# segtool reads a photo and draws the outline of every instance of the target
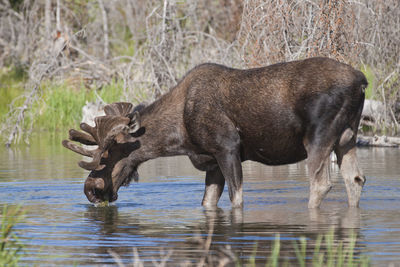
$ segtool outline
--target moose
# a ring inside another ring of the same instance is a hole
[[[317,57],[302,60],[280,63],[265,67],[241,70],[210,63],[199,65],[191,70],[168,92],[150,104],[134,106],[130,103],[120,102],[104,106],[105,116],[96,117],[94,127],[81,123],[80,127],[83,132],[71,129],[68,140],[62,141],[65,147],[77,153],[93,158],[92,162],[80,161],[79,166],[90,171],[84,185],[84,192],[90,202],[116,201],[120,187],[129,185],[132,179],[138,181],[138,166],[145,161],[159,157],[187,155],[196,168],[205,172],[205,189],[202,205],[206,207],[216,206],[227,182],[232,207],[241,207],[243,203],[243,178],[241,162],[250,160],[269,165],[278,165],[295,163],[306,159],[310,185],[308,208],[318,208],[332,186],[329,173],[330,154],[333,150],[337,157],[337,163],[345,183],[349,206],[358,207],[362,189],[366,179],[358,164],[356,153],[356,137],[364,102],[367,80],[362,73],[348,65],[329,58]],[[76,141],[84,145],[98,146],[91,150],[71,142]]]

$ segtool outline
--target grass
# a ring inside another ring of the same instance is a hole
[[[21,252],[23,251],[24,245],[19,242],[18,238],[14,232],[14,228],[16,224],[20,222],[24,216],[24,212],[20,205],[14,208],[10,208],[4,205],[3,209],[1,221],[1,229],[0,252],[0,266],[18,266],[18,263],[21,256]]]
[[[307,266],[320,267],[365,267],[370,266],[370,260],[366,255],[357,256],[355,245],[357,240],[356,234],[351,234],[348,241],[346,243],[334,241],[334,231],[332,230],[324,235],[319,235],[315,241],[311,244],[305,237],[301,237],[298,241],[293,242],[294,255],[289,255],[286,251],[284,256],[281,252],[282,243],[279,234],[276,235],[272,245],[270,254],[265,263],[257,261],[257,244],[255,245],[252,254],[245,263],[229,248],[228,253],[225,248],[224,256],[209,250],[210,246],[204,245],[203,252],[197,250],[192,253],[200,253],[204,256],[198,256],[199,260],[189,266],[230,266],[234,265],[238,267],[244,266],[249,267],[264,266],[268,267],[289,266],[298,266],[303,267]],[[139,256],[138,250],[134,247],[133,260],[131,265],[135,267],[142,267],[144,265]],[[164,263],[174,261],[170,258],[174,251],[169,251],[168,255],[163,257],[160,263],[153,261],[153,266],[164,266]],[[125,266],[120,257],[112,251],[109,252],[119,266]],[[177,263],[176,266],[187,266],[187,262],[181,264]],[[207,260],[205,262],[200,260],[202,257]],[[210,239],[210,235],[206,239]]]
[[[3,116],[7,113],[9,108],[8,105],[15,99],[24,92],[24,85],[26,81],[26,75],[22,68],[13,68],[9,67],[11,68],[6,68],[0,69],[0,115]]]
[[[143,87],[135,88],[135,91],[126,93],[123,89],[124,85],[122,80],[112,80],[109,84],[103,85],[100,89],[96,89],[96,84],[85,85],[82,81],[74,79],[67,79],[61,82],[53,80],[47,80],[42,82],[40,86],[38,100],[33,102],[33,106],[28,111],[24,113],[24,123],[21,128],[26,132],[28,137],[31,133],[38,134],[48,132],[55,136],[60,133],[64,133],[71,128],[78,128],[82,118],[82,108],[88,102],[94,102],[103,101],[107,103],[122,101],[124,97],[129,97],[130,102],[135,103],[141,99],[148,99],[149,92],[148,88]],[[14,67],[5,67],[0,69],[0,123],[7,124],[9,119],[10,103],[13,103],[14,110],[22,106],[24,102],[25,85],[27,81],[26,72],[22,69]]]
[[[96,101],[99,97],[107,103],[121,100],[123,86],[122,81],[114,81],[109,84],[104,86],[100,89],[88,89],[83,84],[79,85],[70,84],[66,81],[61,83],[53,81],[42,82],[40,91],[41,95],[39,102],[35,103],[32,109],[34,121],[34,128],[41,131],[45,130],[53,132],[59,130],[64,130],[69,127],[75,127],[79,124],[82,114],[82,107],[89,101]],[[14,101],[14,106],[18,107],[22,105],[24,98],[17,98],[25,92],[24,85],[27,80],[26,74],[23,69],[12,67],[0,69],[0,119],[3,121],[7,120],[6,116],[9,111],[9,104]],[[26,116],[26,126],[30,125],[29,116]]]
[[[312,257],[307,256],[307,240],[305,237],[301,237],[299,241],[294,241],[293,244],[294,251],[296,258],[295,262],[297,266],[303,267],[307,266],[320,267],[365,267],[370,266],[370,261],[368,257],[364,255],[357,257],[355,255],[355,246],[357,238],[355,234],[351,234],[349,241],[346,245],[341,241],[337,244],[334,239],[334,231],[332,230],[324,235],[319,235],[315,241],[313,250]],[[280,252],[281,243],[279,234],[277,234],[274,243],[272,247],[270,256],[265,266],[267,267],[288,266],[292,266],[294,262],[291,262],[287,259],[281,259]],[[245,266],[255,267],[256,265],[255,260],[251,258]],[[237,266],[242,266],[242,264],[237,264]]]
[[[43,93],[41,101],[34,106],[33,111],[36,115],[34,124],[36,129],[49,131],[52,132],[62,130],[71,127],[77,127],[81,121],[82,115],[82,108],[87,102],[94,101],[99,97],[107,103],[121,100],[120,99],[122,94],[122,85],[118,82],[113,81],[110,85],[104,86],[101,90],[91,89],[86,89],[83,85],[79,88],[74,87],[64,83],[59,84],[51,83],[44,85],[42,91]]]

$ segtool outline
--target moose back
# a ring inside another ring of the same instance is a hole
[[[242,187],[243,181],[241,161],[251,160],[270,165],[290,164],[306,159],[310,183],[309,208],[317,208],[332,186],[328,168],[329,154],[334,151],[346,186],[349,206],[358,206],[362,188],[366,180],[358,165],[356,154],[356,137],[364,101],[367,82],[364,75],[350,66],[328,58],[311,58],[305,60],[282,63],[260,68],[240,70],[214,64],[202,64],[189,71],[174,88],[151,104],[136,106],[122,101],[105,106],[105,116],[96,117],[94,128],[82,122],[80,127],[83,131],[69,130],[69,141],[64,140],[62,145],[75,152],[93,158],[91,162],[79,161],[81,167],[91,171],[85,181],[84,192],[90,202],[116,201],[120,186],[129,184],[132,179],[138,180],[137,168],[142,162],[159,157],[181,155],[187,155],[196,168],[206,172],[205,189],[202,206],[216,206],[227,182],[231,203],[235,208],[243,205]],[[71,141],[97,147],[91,150],[77,145]]]

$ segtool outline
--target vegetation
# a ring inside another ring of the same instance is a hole
[[[20,105],[17,98],[23,91],[24,86],[23,85],[26,79],[24,70],[18,70],[12,67],[13,68],[4,68],[0,70],[0,116],[4,116],[8,113],[9,104],[15,100],[15,105]]]
[[[18,263],[21,256],[21,252],[23,251],[24,245],[19,241],[14,229],[17,223],[19,223],[24,216],[24,212],[20,206],[13,208],[8,207],[4,205],[1,220],[1,228],[0,251],[0,266],[18,266]]]
[[[298,241],[293,242],[294,255],[281,255],[282,242],[279,234],[276,235],[271,248],[271,251],[264,264],[260,260],[256,260],[257,254],[257,247],[255,246],[253,255],[249,259],[245,260],[239,259],[230,249],[226,249],[220,254],[211,253],[209,243],[211,239],[210,235],[201,243],[204,256],[199,255],[199,260],[194,264],[197,266],[223,266],[232,265],[253,267],[263,265],[267,267],[288,266],[298,266],[303,267],[307,266],[320,267],[366,267],[371,265],[368,257],[364,255],[356,255],[355,245],[357,238],[353,234],[346,245],[342,241],[338,243],[334,240],[334,231],[332,230],[324,235],[319,235],[312,246],[313,251],[309,252],[306,238],[303,237]],[[144,266],[139,256],[138,250],[134,249],[133,262],[133,266],[138,267]],[[162,258],[161,262],[153,262],[154,266],[164,266],[174,252],[170,251]],[[119,256],[112,251],[109,251],[118,265],[119,266],[125,266]],[[188,266],[187,261],[179,266]]]
[[[67,127],[78,126],[82,118],[82,108],[86,103],[88,101],[96,102],[97,101],[103,101],[106,103],[114,102],[120,100],[122,92],[122,88],[118,82],[113,81],[97,92],[97,90],[88,90],[85,88],[74,88],[65,83],[61,84],[49,83],[44,86],[42,100],[33,106],[33,111],[38,114],[35,118],[37,127],[40,127],[41,130],[47,130],[52,132],[60,130],[65,130]]]
[[[309,266],[318,267],[326,266],[328,267],[357,266],[364,267],[369,266],[369,258],[364,255],[360,257],[355,257],[355,244],[357,239],[355,235],[352,235],[347,245],[344,245],[342,241],[337,244],[334,239],[334,233],[332,229],[330,232],[324,235],[319,235],[317,238],[313,247],[312,257],[307,257],[307,239],[303,237],[298,241],[294,241],[293,244],[294,252],[296,257],[294,262],[284,258],[280,254],[281,243],[279,234],[276,235],[274,243],[271,249],[271,254],[267,261],[265,266],[269,267],[286,266],[291,266],[294,264],[301,267]],[[246,266],[256,266],[255,255],[250,258],[247,264],[238,263],[239,266],[245,265]]]
[[[382,102],[386,121],[374,125],[370,130],[381,132],[386,128],[399,129],[400,111],[400,41],[398,35],[400,8],[400,2],[396,0],[381,1],[367,0],[354,1],[344,0],[292,0],[288,1],[258,0],[206,0],[202,1],[152,0],[148,1],[134,0],[105,1],[101,0],[9,0],[0,2],[0,102],[0,115],[3,123],[0,127],[0,134],[8,145],[29,134],[32,129],[59,129],[78,120],[78,112],[86,101],[94,101],[97,95],[108,95],[108,89],[118,94],[116,98],[103,96],[105,101],[124,100],[137,103],[145,100],[152,101],[172,86],[192,67],[200,63],[210,61],[240,68],[254,67],[313,56],[328,56],[353,65],[363,70],[370,83],[366,97]],[[16,99],[10,106],[11,99]],[[72,118],[67,119],[68,113]]]

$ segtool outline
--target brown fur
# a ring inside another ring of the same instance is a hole
[[[97,179],[105,180],[103,190],[92,190],[90,201],[94,202],[106,199],[116,200],[119,186],[129,183],[131,176],[137,177],[137,166],[147,160],[163,156],[188,155],[196,168],[207,172],[205,193],[202,205],[216,205],[223,190],[225,180],[228,184],[229,193],[233,206],[242,206],[242,175],[241,162],[251,160],[270,165],[277,165],[294,163],[308,158],[308,166],[310,177],[310,197],[309,208],[318,207],[331,186],[326,162],[331,151],[335,150],[339,156],[341,171],[345,177],[351,206],[357,206],[365,179],[359,168],[354,150],[357,131],[364,100],[364,92],[367,82],[363,74],[349,66],[327,58],[312,58],[304,60],[277,64],[262,68],[243,70],[234,69],[215,64],[203,64],[193,69],[169,92],[150,105],[137,107],[135,111],[140,115],[137,119],[131,119],[131,124],[136,124],[135,133],[121,131],[114,146],[110,146],[107,158],[102,158],[101,164],[107,166],[101,170],[93,170],[88,177],[85,194]]]

